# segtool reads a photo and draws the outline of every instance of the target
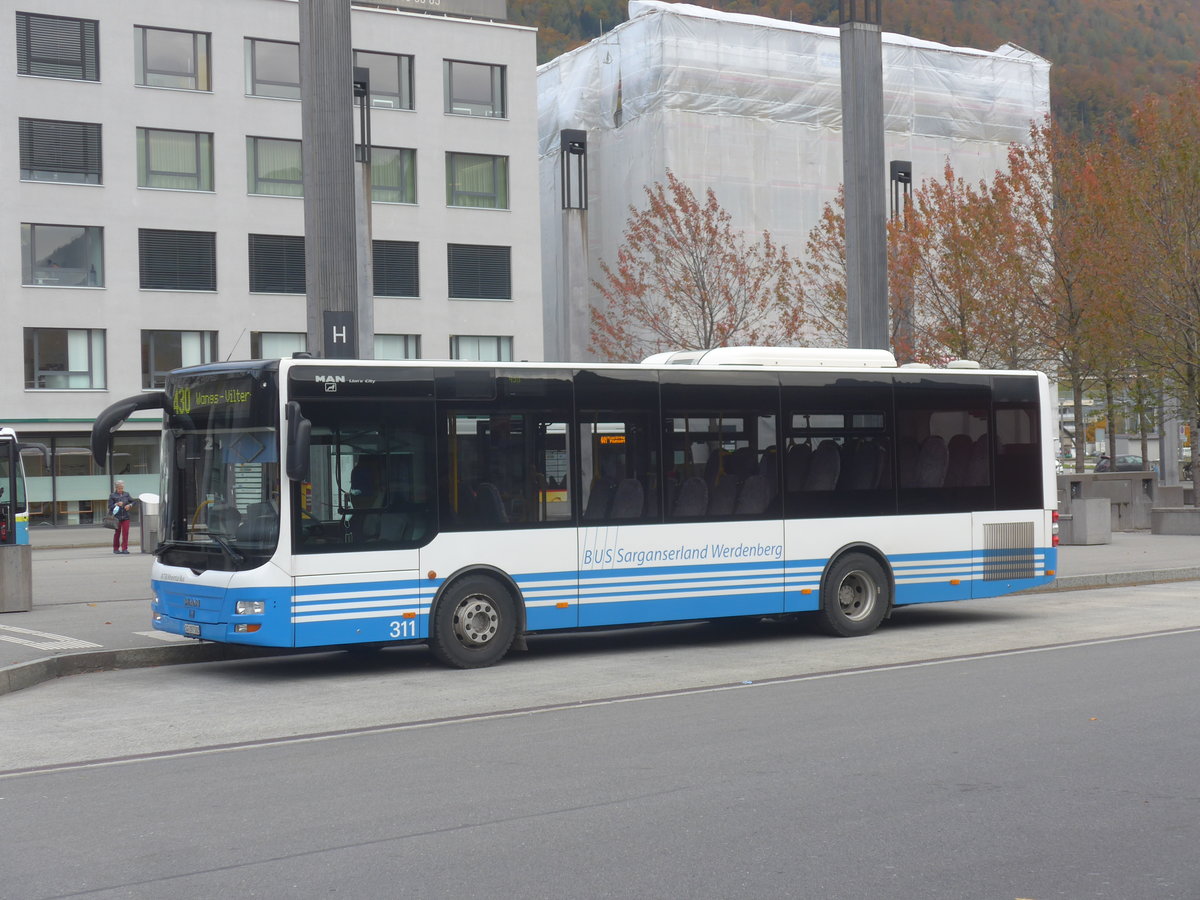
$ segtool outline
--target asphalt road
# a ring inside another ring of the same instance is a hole
[[[1069,608],[1045,595],[909,610],[871,638],[841,641],[760,624],[734,632],[698,626],[546,639],[496,669],[461,673],[437,668],[418,647],[367,655],[329,654],[76,676],[0,699],[0,897],[412,896],[431,897],[1200,898],[1200,759],[1198,586],[1184,584],[1071,593]]]

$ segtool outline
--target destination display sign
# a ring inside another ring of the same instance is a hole
[[[205,422],[221,421],[229,425],[242,425],[258,421],[267,421],[271,417],[275,400],[274,377],[266,373],[258,373],[242,370],[197,374],[172,373],[167,381],[168,411],[171,419],[184,428],[202,427]]]
[[[250,375],[234,375],[209,376],[177,385],[172,389],[171,400],[172,412],[179,415],[191,415],[207,408],[249,405],[253,395],[254,382]]]

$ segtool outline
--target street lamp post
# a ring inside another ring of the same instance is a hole
[[[305,259],[308,347],[315,356],[326,358],[373,358],[373,304],[371,285],[370,196],[363,197],[363,185],[369,191],[369,118],[364,120],[363,144],[368,151],[363,161],[356,163],[354,118],[355,78],[352,59],[349,0],[299,0],[299,17],[303,179],[304,183]],[[356,172],[356,165],[367,168],[367,173]],[[369,95],[362,101],[369,108]]]
[[[588,134],[583,129],[563,129],[560,134],[560,172],[562,263],[560,271],[558,293],[547,292],[544,307],[544,353],[547,360],[565,361],[584,358],[589,345],[590,311],[588,264],[587,212],[588,206]]]
[[[849,348],[889,348],[887,288],[886,227],[884,172],[884,145],[882,95],[882,71],[881,0],[840,0],[841,89],[843,125],[843,180],[845,192],[845,214],[847,289],[847,328]]]
[[[893,341],[893,350],[901,363],[914,361],[915,333],[912,284],[906,283],[898,289],[900,294],[897,305],[897,321],[895,325]],[[894,222],[900,222],[902,226],[907,226],[906,218],[911,198],[912,162],[908,160],[891,160],[889,166],[889,173],[891,185],[890,219]]]

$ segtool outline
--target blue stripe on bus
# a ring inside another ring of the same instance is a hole
[[[732,570],[757,571],[780,568],[787,564],[785,560],[774,560],[766,562],[747,562],[733,561],[726,563],[720,563],[623,567],[619,568],[579,570],[578,575],[581,581],[603,578],[618,577],[661,575],[695,574],[707,572],[719,572]]]
[[[693,564],[519,573],[511,575],[527,601],[526,626],[529,631],[750,615],[816,610],[820,607],[819,583],[828,559],[806,558],[772,561]],[[361,576],[351,582],[223,589],[155,580],[155,611],[169,617],[155,627],[183,634],[185,623],[199,624],[203,638],[256,644],[314,646],[427,638],[430,603],[442,580],[401,579],[363,580]],[[1048,583],[1058,558],[1055,547],[1030,550],[972,550],[898,554],[888,557],[896,584],[894,602],[898,605],[998,596]],[[264,617],[232,616],[237,599],[266,599],[269,611]],[[1025,569],[1031,561],[1034,576],[984,579],[1008,562]],[[263,626],[258,633],[235,634],[228,619],[238,622],[261,621]],[[185,605],[185,597],[200,600],[202,608]]]
[[[600,626],[633,623],[715,618],[724,616],[765,615],[777,614],[783,611],[782,595],[779,590],[767,594],[709,593],[697,593],[692,596],[585,604],[580,609],[580,626]]]
[[[323,584],[315,584],[309,583],[297,585],[295,592],[298,597],[310,594],[331,593],[345,593],[361,590],[381,590],[385,589],[400,590],[418,590],[425,582],[415,579],[371,581],[346,583],[342,582]]]

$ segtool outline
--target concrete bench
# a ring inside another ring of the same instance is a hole
[[[1200,507],[1156,507],[1151,510],[1151,533],[1156,534],[1200,535]]]

